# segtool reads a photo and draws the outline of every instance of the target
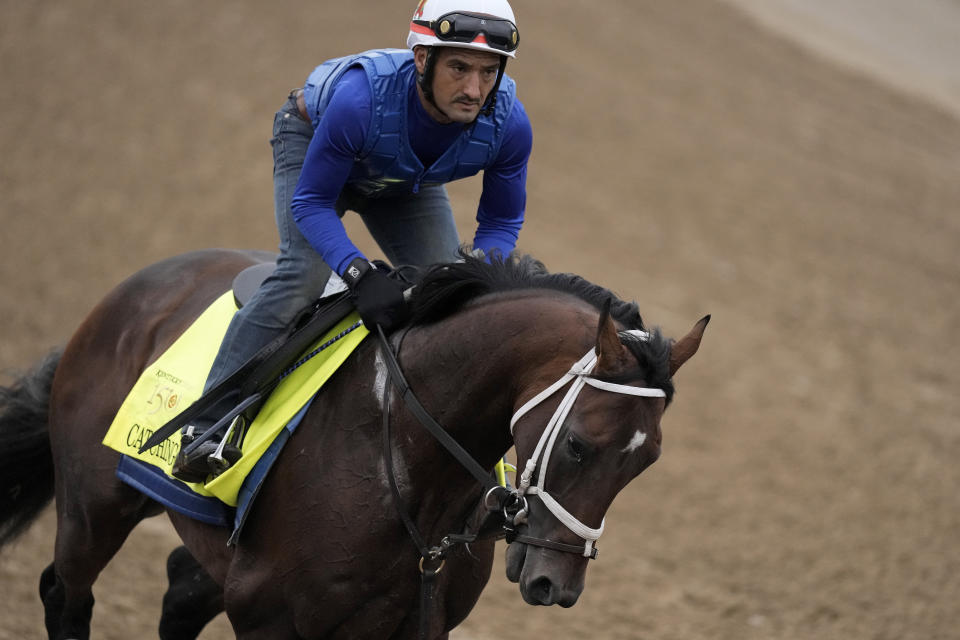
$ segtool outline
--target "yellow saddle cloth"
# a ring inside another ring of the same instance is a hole
[[[146,368],[124,401],[102,443],[125,455],[158,468],[169,476],[180,447],[180,432],[176,433],[162,443],[142,453],[137,450],[152,433],[185,410],[199,398],[227,327],[237,309],[232,292],[228,291],[216,301],[155,361]],[[237,506],[238,493],[245,477],[292,417],[300,411],[368,334],[368,329],[360,325],[296,369],[282,380],[264,404],[248,430],[241,447],[243,456],[229,469],[205,484],[187,484],[193,491],[204,496],[212,496],[233,507]],[[354,311],[309,347],[308,353],[357,324],[360,316]]]

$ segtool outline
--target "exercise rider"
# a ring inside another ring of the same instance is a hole
[[[348,210],[356,211],[391,264],[425,265],[454,260],[460,243],[444,183],[483,172],[483,190],[479,201],[473,247],[490,256],[512,252],[524,218],[527,167],[533,133],[513,80],[504,73],[508,59],[515,57],[520,38],[513,12],[506,0],[421,0],[410,23],[406,49],[375,50],[327,61],[316,68],[276,114],[271,142],[274,156],[275,214],[280,236],[280,253],[273,271],[250,301],[233,317],[204,389],[216,386],[288,327],[299,312],[321,296],[332,270],[345,281],[365,325],[388,331],[404,321],[406,314],[402,286],[370,263],[348,237],[340,218]],[[201,482],[212,472],[207,459],[218,448],[217,436],[198,444],[189,456],[179,453],[172,474],[185,481]],[[204,416],[183,429],[182,445],[190,444],[238,402],[236,392],[211,406]],[[240,452],[229,447],[225,453],[236,459]]]

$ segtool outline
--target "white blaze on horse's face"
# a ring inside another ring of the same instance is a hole
[[[633,436],[627,446],[621,451],[626,454],[629,454],[637,450],[645,443],[647,436],[646,434],[638,430]]]

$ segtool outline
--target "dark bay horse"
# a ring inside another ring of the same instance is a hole
[[[661,418],[672,397],[674,373],[698,348],[708,317],[676,342],[644,329],[637,307],[576,276],[547,273],[540,263],[525,256],[491,264],[467,257],[464,262],[435,267],[416,285],[413,321],[388,339],[410,386],[425,409],[487,471],[511,446],[516,446],[524,504],[513,525],[506,572],[529,604],[572,606],[583,589],[586,568],[606,512],[619,490],[660,456]],[[165,599],[163,638],[193,638],[205,622],[225,608],[238,638],[442,638],[468,615],[490,576],[494,546],[492,538],[452,547],[433,578],[429,616],[421,616],[423,558],[399,512],[430,546],[473,525],[485,499],[483,488],[418,421],[393,387],[381,345],[371,335],[329,382],[277,460],[234,547],[227,545],[229,531],[167,512],[185,546],[171,556],[171,590]],[[89,638],[93,582],[139,520],[162,513],[163,507],[115,478],[118,455],[100,441],[137,376],[228,286],[238,271],[264,259],[259,254],[219,250],[186,254],[146,268],[117,287],[91,313],[63,350],[0,394],[0,545],[24,530],[55,493],[57,530],[54,561],[42,575],[40,587],[49,638]],[[203,594],[176,596],[184,575],[203,578]],[[177,629],[173,618],[203,618],[195,629]]]

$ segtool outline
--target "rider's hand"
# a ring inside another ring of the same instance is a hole
[[[377,269],[371,264],[360,257],[351,262],[342,276],[350,290],[357,309],[366,327],[372,331],[377,324],[386,332],[403,323],[408,318],[408,307],[403,295],[403,284],[389,278],[384,271]]]

